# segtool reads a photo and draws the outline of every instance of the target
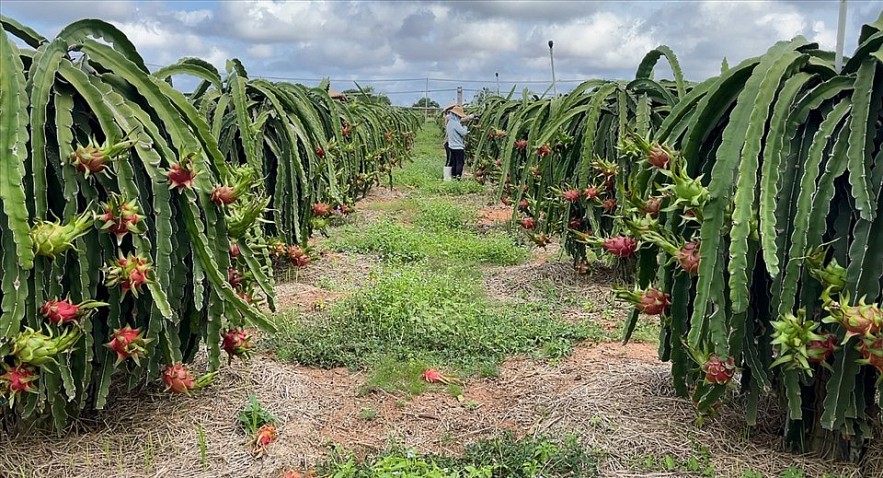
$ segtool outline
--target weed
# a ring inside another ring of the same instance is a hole
[[[359,416],[362,420],[369,421],[374,420],[378,415],[377,411],[373,409],[369,408],[364,408],[360,410]]]
[[[249,395],[248,402],[238,414],[238,420],[248,435],[254,435],[264,424],[275,424],[277,420],[269,411],[264,408],[254,395]]]

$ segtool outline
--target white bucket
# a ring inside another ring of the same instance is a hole
[[[451,181],[452,179],[452,167],[443,167],[443,180],[446,181]]]

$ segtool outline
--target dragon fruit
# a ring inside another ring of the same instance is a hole
[[[719,385],[725,385],[731,381],[735,373],[736,369],[735,362],[733,357],[728,357],[726,362],[722,361],[718,355],[712,354],[705,362],[702,366],[702,370],[705,374],[705,380],[709,383]]]
[[[289,246],[287,252],[287,256],[290,262],[297,267],[303,267],[307,265],[311,262],[311,258],[304,249],[298,246]]]
[[[647,158],[649,163],[653,166],[660,169],[667,169],[670,159],[669,155],[662,147],[658,145],[654,145],[649,153]]]
[[[826,300],[824,306],[832,314],[822,321],[828,323],[839,323],[847,330],[843,341],[844,345],[852,336],[871,337],[878,333],[883,327],[883,310],[875,304],[866,304],[863,297],[857,305],[844,305],[836,301]],[[850,299],[845,293],[842,297],[842,302],[848,304]],[[822,295],[827,296],[827,292]]]
[[[252,353],[251,336],[245,330],[235,327],[230,329],[222,334],[222,348],[228,355],[228,363],[231,362],[233,357],[239,357],[246,360]]]
[[[611,180],[616,176],[618,169],[616,163],[609,161],[604,160],[597,157],[592,163],[592,165],[599,174],[604,177],[605,181],[609,183],[613,181]]]
[[[870,365],[877,369],[878,372],[883,373],[883,336],[877,336],[869,339],[867,338],[863,339],[859,347],[859,350],[863,358],[858,361],[859,364],[866,365]]]
[[[50,363],[56,363],[55,356],[60,353],[68,350],[80,339],[81,331],[77,328],[69,328],[57,336],[52,336],[52,331],[48,329],[49,335],[39,332],[27,327],[11,339],[12,347],[12,354],[19,363],[26,363],[36,366],[40,366]]]
[[[572,217],[569,221],[568,226],[570,229],[577,230],[581,230],[583,225],[583,220],[580,218],[576,217]]]
[[[108,287],[120,285],[124,295],[130,291],[136,298],[144,284],[151,280],[149,276],[152,274],[152,268],[149,264],[148,259],[131,254],[125,257],[120,257],[106,266],[103,270],[105,274],[105,283]]]
[[[523,199],[519,201],[518,208],[521,211],[526,211],[529,209],[530,205],[528,200],[527,199]]]
[[[602,201],[602,206],[606,213],[611,213],[615,211],[617,206],[617,202],[615,198],[609,198]]]
[[[617,297],[627,300],[630,303],[640,312],[647,315],[663,315],[671,304],[669,295],[655,288],[648,288],[645,290],[637,289],[633,291],[623,290],[619,289],[615,291]]]
[[[528,145],[528,141],[523,139],[519,139],[521,140],[516,140],[514,143],[515,148],[522,152],[527,150]]]
[[[634,256],[637,249],[637,242],[634,238],[626,236],[617,236],[606,239],[603,244],[604,249],[608,252],[616,256],[624,258]]]
[[[564,200],[572,203],[575,203],[579,201],[582,194],[578,189],[570,189],[562,192],[562,196]]]
[[[73,218],[65,225],[55,222],[50,222],[37,219],[35,224],[31,229],[29,233],[32,240],[35,254],[41,256],[52,258],[73,247],[73,241],[88,233],[93,223],[93,216],[91,212],[87,212]]]
[[[237,259],[240,255],[241,254],[239,245],[235,243],[232,243],[229,248],[229,255],[232,260],[233,260]]]
[[[127,233],[140,234],[145,231],[141,228],[143,216],[140,215],[140,209],[137,205],[137,200],[127,201],[119,195],[113,194],[107,203],[102,204],[104,213],[96,216],[96,222],[101,225],[99,227],[102,231],[115,234],[118,244],[123,238]]]
[[[69,155],[69,162],[76,167],[77,171],[84,173],[87,178],[93,174],[106,173],[106,168],[107,164],[135,144],[136,140],[125,140],[109,146],[106,141],[102,146],[96,146],[95,138],[92,138],[87,146],[78,146],[76,150]]]
[[[443,384],[450,384],[457,383],[457,380],[455,378],[446,376],[437,370],[432,368],[428,368],[422,373],[421,378],[425,381],[432,384],[442,383]]]
[[[183,161],[171,165],[170,169],[166,171],[166,173],[169,185],[169,189],[176,189],[180,192],[186,188],[192,188],[194,183],[194,179],[197,174],[194,169],[193,158],[192,154]]]
[[[188,394],[192,391],[195,391],[206,387],[209,385],[218,372],[211,372],[203,375],[195,379],[193,374],[182,362],[178,362],[168,365],[162,372],[161,378],[166,387],[166,390],[178,394]]]
[[[252,453],[256,456],[260,456],[266,453],[266,447],[275,441],[277,434],[277,428],[271,423],[267,423],[260,427],[250,442],[252,449]]]
[[[341,132],[343,136],[348,138],[350,136],[351,132],[351,128],[350,124],[345,122]]]
[[[598,188],[593,186],[590,186],[585,189],[583,194],[587,200],[593,200],[597,198],[599,196],[600,192]]]
[[[32,367],[25,365],[17,365],[13,367],[3,363],[2,366],[6,372],[0,376],[0,394],[5,395],[10,406],[13,406],[17,396],[23,393],[37,393],[33,383],[38,379],[38,374]]]
[[[681,269],[693,276],[698,274],[701,256],[700,253],[700,241],[696,241],[685,243],[677,253],[676,260]]]
[[[228,267],[228,281],[233,288],[237,287],[241,284],[244,279],[243,273],[234,267]]]
[[[822,340],[814,340],[809,342],[806,347],[807,349],[808,361],[815,363],[824,363],[830,358],[837,349],[836,343],[838,338],[833,334],[825,334]]]
[[[550,154],[551,152],[551,148],[548,144],[544,144],[537,148],[537,153],[538,157],[542,158]]]
[[[320,158],[324,158],[325,156],[325,150],[320,146],[318,147],[317,147],[315,151],[317,156]]]
[[[117,354],[116,366],[130,358],[138,365],[140,365],[139,359],[148,353],[144,346],[152,340],[144,338],[140,328],[135,328],[128,325],[124,327],[113,331],[110,342],[106,343],[105,346]]]
[[[40,309],[41,315],[51,323],[57,326],[67,325],[74,323],[81,318],[89,314],[96,308],[109,305],[107,303],[89,300],[83,302],[79,304],[73,304],[67,299],[52,299],[44,302]]]
[[[502,196],[501,199],[501,203],[507,206],[510,206],[511,204],[511,199],[507,196]]]
[[[211,193],[211,200],[219,206],[223,206],[231,204],[239,198],[234,194],[234,190],[231,186],[222,185],[214,188]]]
[[[535,220],[531,217],[525,217],[527,218],[523,218],[520,222],[521,227],[527,230],[530,230],[534,228],[536,224]]]
[[[658,197],[651,197],[646,200],[642,203],[641,210],[642,214],[648,215],[653,218],[658,218],[662,203],[662,199]]]
[[[313,205],[311,209],[313,217],[325,217],[330,213],[332,208],[328,203],[320,202]]]

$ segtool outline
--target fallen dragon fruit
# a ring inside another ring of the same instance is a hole
[[[266,452],[266,447],[275,441],[277,437],[277,430],[274,424],[268,423],[260,427],[250,441],[253,455],[258,456],[264,455]]]
[[[421,378],[425,381],[432,384],[454,384],[458,382],[455,378],[446,376],[439,371],[432,368],[428,368],[422,373]]]
[[[162,372],[161,378],[166,387],[166,390],[178,394],[188,394],[192,391],[195,391],[207,387],[218,372],[211,372],[203,375],[195,379],[193,373],[181,362],[168,365]]]

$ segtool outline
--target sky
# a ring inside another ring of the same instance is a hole
[[[156,69],[186,56],[196,56],[211,62],[223,72],[227,58],[239,58],[251,76],[315,85],[325,77],[338,92],[361,84],[387,94],[394,104],[410,106],[428,91],[429,98],[443,105],[454,103],[459,85],[467,102],[483,87],[506,94],[513,85],[541,94],[551,87],[550,40],[554,41],[553,52],[557,92],[563,92],[590,78],[631,79],[643,56],[661,43],[674,50],[688,79],[698,81],[718,74],[724,57],[732,64],[767,51],[775,42],[801,35],[828,50],[835,50],[839,1],[758,0],[754,1],[426,1],[422,2],[233,0],[229,1],[101,1],[1,0],[0,11],[51,38],[66,25],[81,18],[98,18],[112,23],[128,35],[150,68]],[[849,0],[844,52],[847,56],[854,50],[861,25],[875,20],[883,10],[883,0]],[[670,77],[670,70],[664,64],[657,68],[657,77]],[[176,86],[185,90],[192,80],[176,79]]]

